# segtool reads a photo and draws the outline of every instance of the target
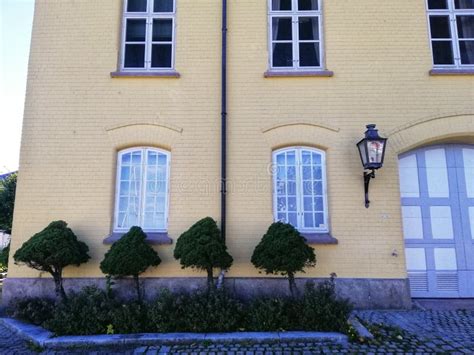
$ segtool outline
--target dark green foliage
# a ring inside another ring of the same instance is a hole
[[[11,244],[10,242],[7,246],[0,251],[0,272],[6,272],[8,268],[8,261],[10,250],[10,244]]]
[[[292,319],[294,315],[292,313],[293,308],[291,303],[285,298],[265,298],[253,300],[250,305],[247,314],[247,320],[246,329],[253,331],[269,331],[294,329]]]
[[[301,325],[303,330],[332,331],[345,332],[347,329],[347,320],[352,310],[352,305],[347,299],[337,299],[335,292],[334,276],[329,281],[325,281],[315,286],[314,283],[308,282],[306,285],[304,294],[301,300]]]
[[[11,234],[11,230],[12,226],[14,205],[17,180],[17,174],[12,174],[5,179],[0,182],[0,230],[4,230],[7,234]]]
[[[52,318],[44,323],[45,327],[53,332],[57,335],[79,335],[102,334],[106,334],[107,328],[111,323],[111,313],[118,305],[108,298],[105,292],[94,287],[86,287],[79,293],[70,295],[67,302],[62,302],[57,305]]]
[[[111,324],[115,334],[129,334],[150,332],[151,328],[148,316],[149,310],[147,305],[139,302],[134,302],[127,304],[118,305],[111,311]]]
[[[305,240],[300,234],[292,225],[279,222],[272,224],[255,249],[252,256],[251,261],[256,268],[264,270],[268,274],[277,274],[284,275],[288,277],[291,295],[295,295],[296,290],[296,286],[294,278],[296,272],[304,272],[304,268],[315,266],[316,260],[314,249],[307,245]]]
[[[139,275],[145,271],[151,266],[157,266],[161,263],[161,259],[153,248],[146,243],[146,235],[140,227],[132,227],[129,232],[124,235],[121,239],[114,243],[101,262],[100,267],[103,273],[116,277],[132,276],[135,280],[138,300],[141,301],[141,295],[139,281]]]
[[[151,321],[155,331],[162,332],[226,332],[237,331],[243,322],[243,306],[239,301],[231,297],[223,291],[219,290],[213,290],[213,291],[174,295],[167,291],[163,291],[155,302],[151,305],[150,312]]]
[[[14,309],[10,312],[13,317],[36,325],[43,325],[44,322],[52,318],[53,313],[55,305],[55,303],[53,300],[37,298],[28,299],[22,300],[16,303]]]
[[[15,263],[23,264],[40,271],[50,273],[53,277],[56,288],[56,294],[65,300],[66,296],[63,286],[62,272],[64,268],[70,265],[74,265],[78,266],[83,263],[87,262],[90,258],[88,254],[89,248],[85,243],[78,241],[76,236],[71,229],[67,227],[67,223],[63,221],[58,221],[50,223],[43,231],[36,234],[23,244],[22,247],[15,252],[14,257]]]
[[[208,282],[209,289],[214,284],[213,269],[216,268],[226,269],[230,268],[233,262],[232,256],[227,252],[227,248],[221,236],[220,231],[216,223],[210,216],[197,222],[188,230],[179,237],[174,252],[174,257],[180,261],[182,268],[187,268],[189,267],[207,272]]]
[[[30,300],[19,304],[14,314],[15,317],[43,326],[58,335],[125,334],[155,332],[163,333],[170,332],[200,332],[269,331],[296,330],[349,332],[347,320],[352,309],[351,304],[346,300],[337,299],[334,290],[334,279],[316,285],[308,283],[301,298],[274,298],[256,299],[247,304],[232,297],[223,290],[200,291],[190,294],[173,294],[166,290],[162,290],[159,297],[149,304],[139,302],[123,303],[114,298],[110,298],[106,292],[93,287],[86,287],[79,294],[71,294],[67,302],[60,302],[55,308],[52,301]]]

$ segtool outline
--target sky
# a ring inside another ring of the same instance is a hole
[[[0,174],[18,169],[21,134],[27,73],[34,5],[34,0],[0,0]]]

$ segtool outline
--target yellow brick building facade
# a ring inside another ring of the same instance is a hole
[[[227,245],[235,260],[225,279],[236,287],[254,281],[260,285],[266,279],[250,263],[251,253],[274,218],[272,194],[272,151],[283,147],[298,146],[314,147],[325,151],[327,172],[327,209],[330,234],[339,241],[336,245],[316,244],[317,266],[300,277],[322,278],[335,271],[340,281],[353,280],[359,293],[350,295],[361,304],[369,298],[374,304],[403,307],[409,303],[398,169],[398,155],[419,147],[445,143],[474,144],[474,75],[434,75],[426,3],[421,0],[380,1],[372,0],[346,1],[325,0],[321,2],[324,69],[333,72],[333,76],[305,75],[264,76],[269,69],[269,3],[264,0],[230,0],[228,6],[228,168]],[[180,77],[112,77],[109,73],[120,71],[124,3],[120,0],[37,0],[32,38],[19,177],[12,241],[12,255],[28,238],[54,220],[64,219],[91,251],[92,260],[78,268],[66,269],[66,277],[83,281],[103,278],[98,265],[109,247],[102,242],[113,230],[117,160],[117,153],[124,148],[148,146],[164,149],[171,153],[168,235],[175,242],[179,235],[200,218],[207,216],[220,220],[220,120],[221,2],[216,0],[176,0],[174,68]],[[362,138],[366,124],[373,122],[389,140],[384,166],[370,186],[371,208],[364,208],[362,168],[355,144]],[[144,276],[163,281],[201,278],[206,275],[182,269],[173,258],[173,244],[155,247],[164,263]],[[46,276],[24,266],[17,266],[11,261],[4,293],[7,298],[19,293],[20,285],[39,285]]]

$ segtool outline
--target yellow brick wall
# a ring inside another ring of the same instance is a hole
[[[340,242],[335,246],[315,246],[319,264],[305,276],[325,276],[334,271],[341,277],[400,278],[406,277],[398,187],[397,154],[408,149],[440,140],[474,142],[474,77],[430,77],[431,61],[424,1],[418,0],[328,0],[324,1],[324,32],[327,69],[335,72],[332,78],[263,78],[268,65],[267,36],[267,2],[263,0],[229,0],[229,153],[228,246],[236,261],[228,276],[260,276],[250,263],[251,252],[272,220],[272,181],[268,171],[273,149],[296,144],[320,147],[326,151],[330,225],[331,232]],[[96,277],[101,275],[98,265],[108,247],[101,242],[111,230],[113,216],[116,152],[122,148],[137,145],[153,145],[171,150],[172,155],[169,233],[174,240],[197,219],[209,215],[219,220],[220,132],[220,0],[178,0],[176,66],[181,75],[179,79],[148,78],[138,79],[110,78],[109,72],[116,70],[120,44],[121,0],[37,0],[30,61],[18,190],[14,222],[12,251],[53,220],[64,219],[91,249],[92,261],[79,268],[68,268],[66,276]],[[382,133],[390,138],[385,166],[371,184],[371,209],[364,209],[362,171],[355,143],[362,137],[366,123],[377,123]],[[200,276],[192,271],[183,271],[172,257],[173,246],[158,246],[157,251],[165,262],[147,275],[160,277]],[[11,265],[9,277],[35,277],[37,273],[27,268]],[[399,257],[391,256],[396,249]]]

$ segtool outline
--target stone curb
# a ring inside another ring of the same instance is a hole
[[[125,345],[130,346],[143,346],[167,344],[190,344],[198,342],[209,342],[232,343],[248,342],[257,343],[267,342],[312,341],[330,341],[341,344],[347,344],[349,338],[345,335],[340,333],[320,332],[253,332],[231,333],[178,333],[115,335],[75,336],[68,336],[54,337],[53,333],[49,332],[38,326],[27,324],[17,320],[9,318],[0,318],[0,323],[23,339],[31,342],[38,346],[48,349],[62,349],[72,347],[109,346]]]
[[[359,319],[354,316],[351,316],[348,321],[351,326],[355,329],[360,337],[367,340],[371,340],[375,338],[374,337],[372,333],[359,321]]]

